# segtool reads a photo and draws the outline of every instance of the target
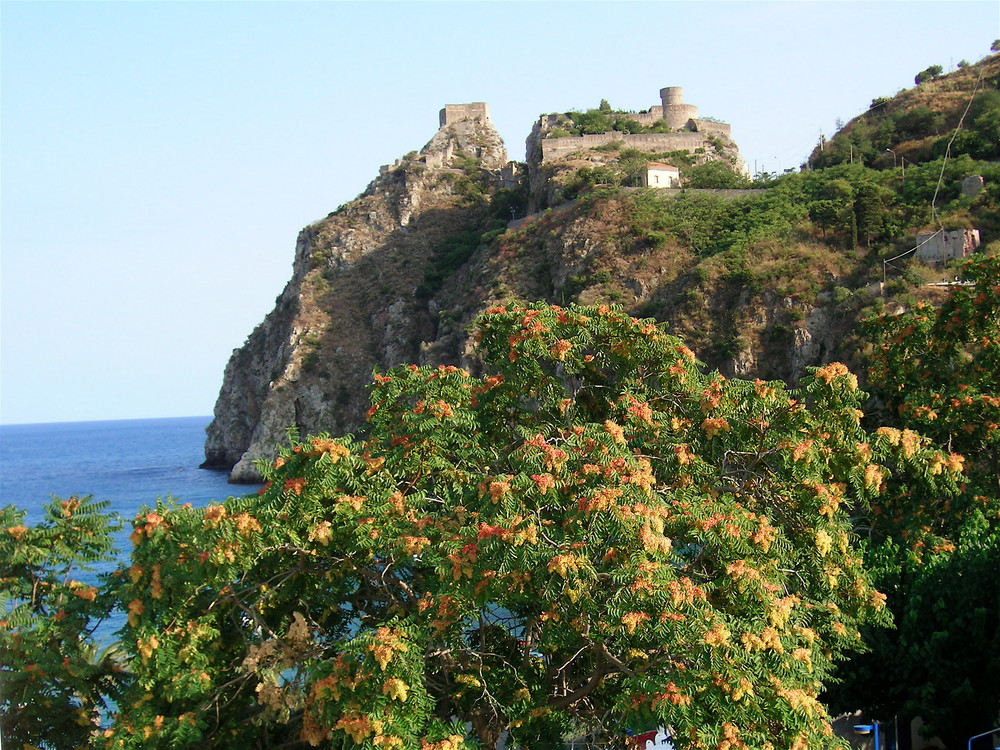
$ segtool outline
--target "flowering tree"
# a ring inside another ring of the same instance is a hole
[[[871,359],[870,380],[901,425],[914,428],[963,454],[974,463],[993,494],[1000,492],[1000,288],[1000,257],[979,255],[963,265],[962,276],[972,284],[953,287],[948,299],[938,308],[923,304],[901,315],[879,318],[868,323],[868,332],[876,343]]]
[[[953,747],[994,726],[1000,699],[1000,684],[994,676],[1000,671],[1000,590],[995,581],[1000,565],[1000,265],[1000,258],[980,255],[965,264],[962,276],[972,284],[953,287],[948,299],[938,308],[922,305],[903,314],[869,321],[866,331],[874,341],[869,381],[886,404],[888,425],[877,429],[876,440],[892,440],[905,449],[919,441],[916,429],[957,451],[946,459],[964,470],[966,480],[954,488],[925,488],[892,481],[867,518],[873,540],[868,561],[898,625],[894,630],[871,630],[864,634],[871,651],[850,660],[836,699],[845,708],[865,707],[877,716],[922,717],[928,730]],[[946,467],[932,462],[926,470],[941,471]]]
[[[775,383],[737,381],[699,374],[692,352],[651,322],[635,320],[613,309],[541,306],[494,308],[481,319],[479,341],[485,374],[477,378],[456,367],[405,368],[374,376],[368,437],[299,441],[267,470],[268,485],[259,497],[238,498],[202,510],[161,506],[136,518],[132,567],[120,576],[118,593],[129,614],[122,640],[134,654],[134,683],[105,737],[107,747],[304,746],[446,750],[496,746],[503,733],[520,746],[552,747],[570,733],[602,735],[658,725],[673,727],[677,747],[786,750],[837,746],[817,694],[841,652],[859,646],[859,624],[884,621],[883,598],[865,578],[846,509],[874,502],[893,476],[920,475],[929,484],[953,487],[959,465],[923,441],[874,440],[859,425],[857,380],[839,363],[816,370],[794,395]]]
[[[24,526],[25,512],[9,506],[0,509],[0,734],[9,747],[78,747],[84,744],[120,686],[121,666],[112,650],[100,651],[92,635],[97,624],[108,615],[114,603],[99,588],[85,581],[94,564],[115,559],[112,533],[122,527],[116,519],[104,512],[108,503],[76,496],[65,499],[54,498],[45,506],[42,520],[34,526]]]

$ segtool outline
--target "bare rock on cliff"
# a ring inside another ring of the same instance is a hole
[[[304,434],[322,431],[344,433],[362,426],[366,407],[365,389],[374,368],[385,369],[420,358],[421,342],[434,338],[437,320],[427,295],[419,293],[425,270],[445,241],[464,228],[477,225],[486,210],[485,196],[495,189],[508,162],[503,143],[482,106],[479,112],[452,114],[423,149],[387,166],[358,198],[298,234],[291,278],[272,310],[230,359],[207,435],[204,468],[231,469],[231,482],[259,481],[258,461],[272,459],[291,427]]]

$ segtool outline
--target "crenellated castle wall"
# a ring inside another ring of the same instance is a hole
[[[682,87],[666,87],[660,90],[661,105],[652,106],[648,112],[625,115],[645,126],[651,126],[662,121],[675,132],[628,134],[615,131],[598,134],[587,134],[579,136],[544,137],[544,133],[557,127],[564,116],[560,114],[542,115],[535,128],[542,137],[540,142],[542,163],[563,157],[574,152],[591,149],[614,142],[623,142],[627,147],[650,152],[666,152],[678,150],[694,151],[699,148],[709,149],[715,147],[712,141],[716,136],[731,141],[731,126],[725,123],[698,118],[698,108],[684,102]]]
[[[678,150],[693,151],[699,147],[710,148],[706,133],[686,131],[669,133],[629,134],[613,131],[604,133],[541,139],[542,163],[560,158],[573,152],[590,149],[614,142],[623,142],[627,147],[650,152],[666,152]]]

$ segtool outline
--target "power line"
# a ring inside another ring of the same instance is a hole
[[[970,110],[976,94],[977,93],[984,74],[984,68],[980,68],[978,76],[968,103],[946,147],[938,182],[932,200],[931,209],[933,218],[938,224],[939,230],[943,230],[943,226],[938,215],[936,204],[939,192],[942,185],[946,165],[950,156],[951,147],[957,135],[961,130],[966,116]]]
[[[950,149],[957,135],[962,129],[965,118],[970,110],[983,78],[984,69],[980,68],[979,74],[968,102],[947,145],[937,183],[931,204],[932,217],[938,226],[937,231],[912,248],[892,258],[883,260],[883,285],[886,280],[887,266],[892,262],[914,252],[935,237],[943,232],[944,228],[937,211],[937,199],[941,188],[947,163],[950,157]]]

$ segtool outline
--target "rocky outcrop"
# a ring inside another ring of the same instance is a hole
[[[374,367],[384,369],[420,358],[422,342],[435,336],[437,325],[433,302],[417,292],[426,266],[443,242],[466,227],[475,226],[487,207],[485,198],[499,183],[508,159],[501,139],[487,118],[467,118],[442,126],[425,147],[385,168],[358,198],[299,233],[291,277],[271,312],[230,357],[207,436],[204,468],[231,469],[231,482],[259,481],[258,461],[272,459],[291,428],[303,434],[324,431],[342,433],[361,427],[366,407],[365,389]]]

